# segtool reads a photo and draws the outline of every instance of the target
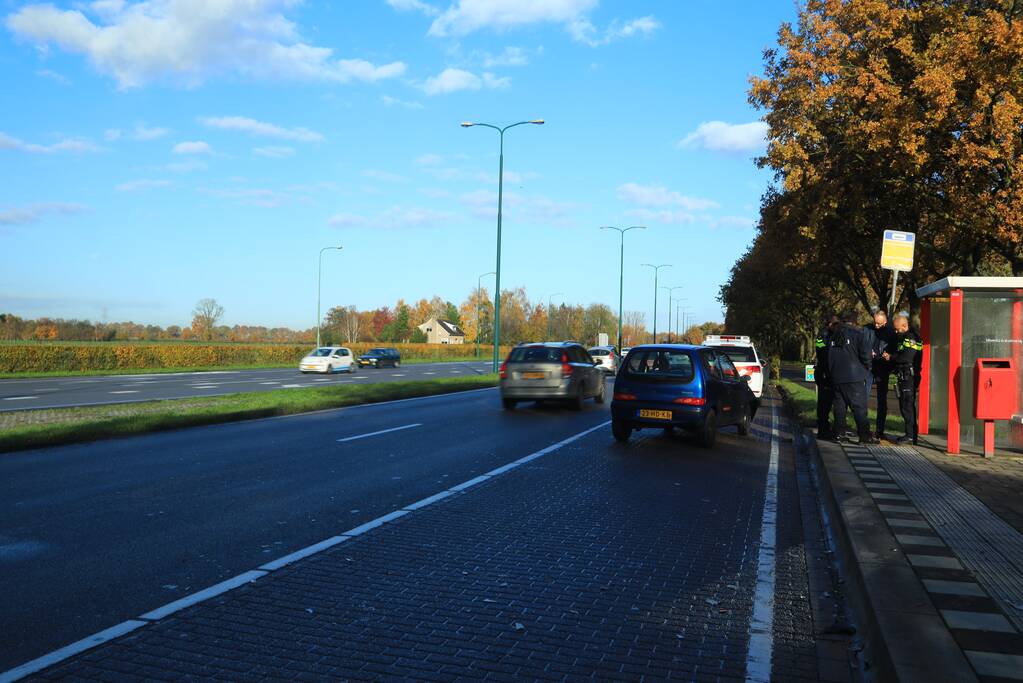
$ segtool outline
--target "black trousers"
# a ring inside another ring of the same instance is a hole
[[[916,394],[916,384],[912,369],[897,371],[897,385],[899,400],[900,412],[905,422],[906,428],[906,434],[915,444],[917,437],[917,417]]]
[[[838,383],[834,385],[835,394],[834,399],[835,426],[837,432],[841,433],[845,426],[847,409],[851,409],[857,429],[858,434],[861,439],[870,437],[870,427],[867,412],[866,382],[853,382],[851,383]]]
[[[876,397],[877,401],[876,410],[876,430],[879,434],[886,432],[886,425],[888,410],[888,400],[890,376],[892,374],[888,371],[876,371],[873,375],[873,382],[876,389]]]
[[[817,422],[817,428],[818,434],[827,434],[832,432],[832,429],[829,417],[834,404],[834,389],[832,383],[823,381],[817,383],[817,402],[816,406]]]

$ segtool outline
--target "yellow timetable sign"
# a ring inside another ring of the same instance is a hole
[[[895,271],[911,271],[913,267],[915,240],[915,233],[890,230],[885,230],[882,244],[881,267]]]

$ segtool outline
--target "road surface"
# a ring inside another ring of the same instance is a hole
[[[818,680],[800,511],[791,447],[771,438],[774,403],[760,413],[751,438],[724,429],[713,452],[700,448],[691,437],[644,430],[624,447],[611,439],[608,407],[588,402],[582,411],[528,404],[513,412],[502,411],[496,389],[485,390],[10,454],[0,460],[0,573],[7,588],[0,616],[0,672],[293,552],[467,482],[475,485],[216,599],[146,625],[142,632],[67,661],[57,675],[143,679],[154,675],[227,677],[288,664],[313,676],[333,678],[518,676],[562,678],[573,670],[631,678],[707,674],[712,680],[739,680],[756,668],[788,681]],[[321,659],[329,651],[335,658],[329,672]]]
[[[231,370],[185,373],[63,377],[31,379],[0,379],[0,412],[16,410],[125,403],[164,399],[173,399],[338,384],[353,384],[466,376],[489,373],[492,361],[474,362],[444,362],[424,364],[403,364],[400,368],[359,369],[352,373],[338,373],[330,375],[304,374],[293,368],[249,370]]]

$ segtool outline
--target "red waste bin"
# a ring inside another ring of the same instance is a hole
[[[984,455],[989,456],[994,454],[994,420],[1011,420],[1015,411],[1018,393],[1018,375],[1012,358],[981,358],[976,361],[974,376],[974,415],[976,419],[985,421],[984,434]]]

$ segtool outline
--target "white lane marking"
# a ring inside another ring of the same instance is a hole
[[[461,374],[461,371],[459,370],[451,370],[450,373],[453,374]]]
[[[405,374],[401,373],[392,373],[391,376],[396,377],[402,377],[406,376]]]
[[[219,388],[219,385],[193,385],[192,388],[197,389],[214,389]]]
[[[38,399],[40,396],[16,396],[14,397],[8,397],[3,399],[9,401],[23,400],[27,400]]]
[[[298,384],[284,384],[279,388],[300,388],[306,385]]]
[[[259,383],[262,385],[274,385],[279,384],[282,382],[278,381],[267,381]]]
[[[137,620],[128,620],[92,635],[16,667],[0,673],[0,683],[10,683],[42,670],[82,652],[119,637],[146,625],[148,622]]]
[[[319,378],[312,380],[315,382],[327,382],[332,381],[331,379],[327,378]]]
[[[137,390],[119,390],[115,391],[111,391],[107,393],[114,394],[130,394],[139,393],[139,391]]]
[[[180,610],[221,594],[266,575],[267,571],[253,570],[236,576],[214,585],[157,608],[140,616],[139,618],[150,621],[158,620]]]
[[[363,533],[464,490],[475,484],[503,474],[513,468],[559,449],[609,425],[611,421],[605,421],[599,424],[506,465],[372,520],[339,535],[306,547],[263,565],[257,570],[249,571],[150,611],[140,617],[143,621],[137,620],[127,621],[5,672],[0,672],[0,683],[9,683],[58,663],[83,651],[124,634],[182,609],[199,603],[257,579],[296,560],[311,556],[336,545],[344,540]]]
[[[387,433],[399,431],[422,426],[420,422],[387,429],[363,434],[339,439],[337,439],[337,442],[347,442]]]
[[[777,494],[779,448],[776,408],[772,401],[771,408],[771,439],[769,463],[766,481],[758,559],[757,580],[754,598],[754,607],[751,619],[745,679],[747,683],[769,683],[771,678],[775,581]]]
[[[425,372],[422,374],[427,375],[434,375],[438,373],[434,372],[430,371],[431,372]]]

